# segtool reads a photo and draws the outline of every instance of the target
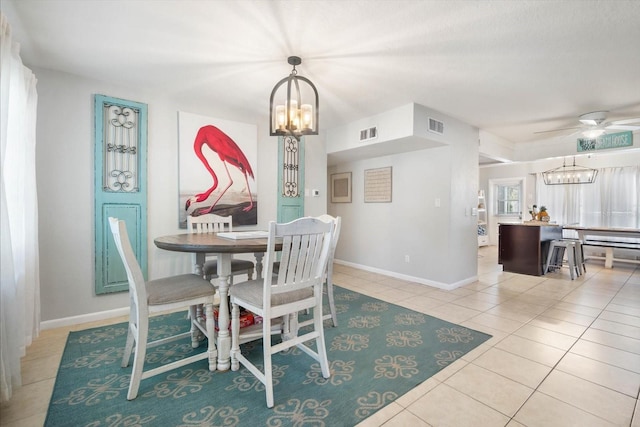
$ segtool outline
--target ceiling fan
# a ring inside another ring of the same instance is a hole
[[[585,138],[595,138],[604,134],[608,131],[633,131],[640,130],[640,117],[609,121],[606,120],[608,111],[597,111],[579,115],[578,120],[582,125],[572,127],[543,131],[534,132],[536,134],[574,130],[570,135],[581,133]]]

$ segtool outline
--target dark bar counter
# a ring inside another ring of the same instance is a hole
[[[550,241],[556,239],[562,239],[562,226],[555,224],[551,224],[539,221],[528,221],[520,224],[499,224],[499,242],[498,263],[503,265],[503,271],[538,276],[543,275],[544,264],[547,257]]]

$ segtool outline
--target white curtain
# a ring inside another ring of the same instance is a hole
[[[6,17],[1,13],[0,54],[0,106],[1,150],[0,154],[1,170],[1,204],[0,335],[0,401],[9,400],[15,388],[21,385],[20,358],[25,354],[26,348],[39,333],[40,321],[40,296],[37,199],[36,189],[35,150],[36,140],[35,136],[37,105],[36,79],[32,72],[22,64],[19,54],[19,45],[12,41],[11,30]]]
[[[585,226],[618,227],[640,228],[640,166],[631,166],[599,169],[595,184],[545,185],[541,173],[536,174],[537,204],[546,206],[552,220],[560,224],[579,224]]]

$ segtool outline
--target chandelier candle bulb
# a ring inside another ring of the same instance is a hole
[[[277,106],[276,107],[276,111],[274,117],[275,122],[273,127],[281,131],[284,131],[285,127],[285,109],[284,105],[279,105]]]
[[[299,112],[296,100],[289,100],[288,108],[289,114],[289,120],[288,127],[293,130],[297,130],[299,127],[299,122],[298,118],[299,116]]]
[[[301,107],[302,120],[303,126],[302,125],[303,131],[308,131],[312,129],[313,127],[313,123],[312,106],[309,104],[303,104]]]

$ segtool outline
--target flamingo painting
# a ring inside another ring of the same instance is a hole
[[[249,206],[243,208],[243,211],[248,212],[254,207],[253,197],[249,186],[248,177],[255,179],[253,171],[250,164],[242,150],[229,136],[213,125],[207,125],[200,128],[196,136],[193,147],[196,155],[213,178],[213,183],[211,187],[205,191],[189,198],[186,202],[185,210],[188,210],[192,203],[202,202],[208,199],[212,192],[218,187],[219,181],[218,177],[210,165],[203,153],[203,147],[205,145],[218,155],[224,166],[229,180],[229,182],[211,206],[196,209],[193,213],[195,216],[211,213],[216,205],[229,188],[233,185],[233,180],[229,171],[228,165],[230,164],[240,170],[244,176],[247,190],[249,194],[250,202]]]

